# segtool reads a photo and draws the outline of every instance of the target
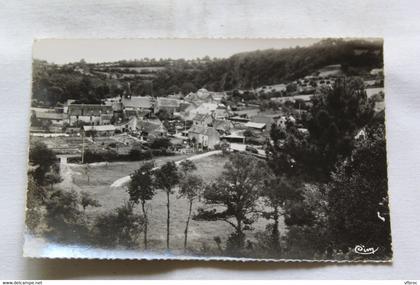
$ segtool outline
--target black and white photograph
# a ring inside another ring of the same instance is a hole
[[[272,261],[392,262],[386,143],[383,40],[379,38],[203,39],[40,39],[33,42],[33,54],[25,222],[24,255],[28,257],[126,259],[152,259]]]

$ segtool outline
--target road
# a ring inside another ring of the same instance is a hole
[[[183,161],[187,159],[192,161],[200,159],[206,157],[218,154],[220,154],[223,152],[220,150],[216,150],[214,151],[210,151],[208,152],[195,155],[192,156],[185,159],[182,159],[175,162],[178,165]],[[110,187],[116,188],[118,187],[122,187],[126,185],[130,182],[131,179],[129,175],[118,179],[112,183]],[[159,168],[157,167],[153,168],[155,169]]]

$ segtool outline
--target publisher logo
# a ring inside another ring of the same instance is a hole
[[[367,255],[371,255],[376,253],[379,249],[378,247],[376,248],[370,247],[366,247],[363,245],[356,245],[354,249],[354,252],[358,254]]]

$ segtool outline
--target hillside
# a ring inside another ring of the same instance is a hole
[[[313,73],[326,65],[340,64],[345,75],[358,75],[366,73],[373,68],[381,68],[383,64],[383,53],[382,42],[355,40],[348,41],[337,39],[327,39],[308,47],[300,47],[276,50],[277,49],[261,50],[237,54],[225,59],[213,59],[207,58],[191,60],[175,60],[167,59],[155,60],[143,59],[132,61],[121,61],[113,63],[89,64],[83,61],[59,66],[40,61],[34,60],[33,69],[33,98],[48,105],[54,105],[58,102],[63,102],[69,98],[76,99],[86,102],[97,102],[104,98],[126,94],[165,96],[169,94],[181,92],[185,94],[192,92],[202,87],[212,91],[223,91],[227,90],[256,88],[266,85],[285,83]]]

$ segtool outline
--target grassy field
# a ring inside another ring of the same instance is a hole
[[[103,212],[109,211],[123,205],[124,201],[128,201],[129,197],[125,187],[117,188],[113,188],[109,187],[114,181],[131,173],[140,166],[141,162],[120,162],[116,163],[102,164],[91,166],[89,172],[89,184],[81,166],[77,165],[71,165],[72,175],[71,173],[73,183],[66,186],[78,191],[87,191],[96,199],[101,203],[102,207],[98,208],[88,208],[86,211],[92,218]],[[224,243],[232,230],[231,226],[222,221],[191,221],[190,226],[188,248],[195,250],[199,250],[203,247],[212,248],[217,248],[213,238],[218,235]],[[166,247],[166,196],[163,191],[158,190],[153,200],[148,203],[150,224],[149,229],[149,247],[154,250],[164,250]],[[171,197],[171,249],[176,250],[182,250],[185,224],[187,216],[187,200],[183,198],[178,198],[177,189],[175,189],[175,193]],[[223,172],[223,167],[227,160],[227,158],[220,155],[215,155],[200,159],[195,162],[197,166],[196,174],[201,176],[205,182],[210,182],[217,178]],[[261,218],[254,225],[256,231],[264,230],[267,223],[267,220]],[[167,157],[156,160],[156,164],[160,165],[169,160],[179,160],[185,157],[181,156]],[[205,206],[202,202],[198,201],[194,205],[193,212],[200,206]],[[140,206],[136,206],[136,211],[140,212]],[[140,247],[144,246],[140,241]],[[251,233],[248,237],[252,238]]]

